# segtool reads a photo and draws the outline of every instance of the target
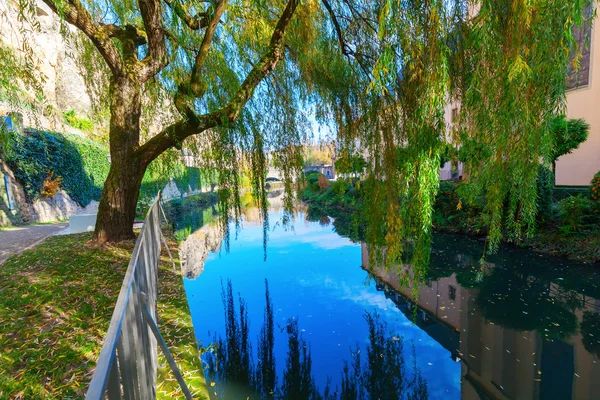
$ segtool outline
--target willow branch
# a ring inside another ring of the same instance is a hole
[[[68,23],[75,26],[81,31],[90,39],[104,59],[114,75],[118,75],[122,73],[122,60],[119,52],[115,45],[111,40],[109,35],[101,26],[94,23],[91,16],[79,0],[71,0],[67,1],[55,0],[43,0],[55,13],[63,18]]]
[[[368,76],[370,76],[369,68],[364,64],[362,55],[354,51],[350,47],[347,43],[343,34],[341,26],[335,14],[331,5],[328,0],[322,0],[323,4],[331,18],[341,50],[343,55],[349,58],[354,57],[358,63],[363,72]]]
[[[168,127],[136,150],[136,155],[140,155],[143,162],[148,163],[168,149],[179,144],[188,137],[218,126],[236,122],[243,108],[252,96],[256,88],[274,69],[284,55],[283,42],[285,31],[293,16],[300,0],[289,0],[273,32],[268,49],[248,74],[241,86],[226,105],[216,111],[180,121]]]
[[[195,30],[200,30],[208,25],[208,13],[200,13],[193,17],[188,14],[177,0],[165,0],[165,3],[173,10],[174,14],[178,16],[190,29]]]
[[[104,30],[109,37],[117,39],[122,42],[125,41],[132,41],[137,46],[141,46],[147,43],[147,38],[146,33],[144,30],[133,25],[128,25],[120,26],[112,24],[99,24]]]
[[[174,103],[177,109],[181,114],[186,116],[191,119],[195,114],[190,103],[192,99],[202,97],[206,89],[202,82],[202,71],[206,62],[212,41],[220,20],[227,6],[228,0],[221,0],[217,5],[213,14],[209,21],[202,41],[199,50],[196,55],[189,82],[185,84],[180,85],[176,94]]]
[[[148,53],[142,62],[142,68],[140,72],[140,78],[143,83],[154,76],[164,68],[168,63],[164,29],[162,19],[162,9],[160,0],[139,0],[139,6],[143,21],[146,33],[148,45]]]

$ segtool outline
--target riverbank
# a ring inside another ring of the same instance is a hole
[[[125,242],[112,247],[88,248],[84,244],[92,238],[90,233],[75,235],[50,237],[43,244],[8,259],[0,269],[0,398],[30,399],[83,398],[92,375],[112,314],[133,247],[134,242]],[[174,271],[170,260],[164,251],[159,270],[158,325],[195,399],[209,399],[181,275]],[[159,368],[157,382],[157,399],[184,398],[163,356],[159,350]],[[169,239],[169,246],[179,269],[177,244]]]
[[[546,220],[541,223],[533,237],[514,242],[504,241],[505,245],[511,245],[542,253],[558,256],[593,264],[600,263],[600,227],[597,216],[578,215],[579,221],[575,224],[575,217],[568,216],[558,217],[562,210],[558,210],[559,204],[548,205]],[[318,186],[317,181],[308,177],[308,185],[302,193],[302,200],[309,205],[309,213],[313,220],[330,216],[342,220],[334,222],[337,231],[354,240],[364,241],[363,229],[365,222],[361,212],[364,208],[362,190],[360,186],[343,180],[336,181],[322,187]],[[469,206],[457,192],[457,184],[446,182],[441,187],[437,198],[433,216],[433,230],[439,232],[459,234],[484,238],[487,233],[481,217],[481,207]],[[576,209],[570,211],[575,215],[582,212]],[[572,197],[578,200],[581,197]]]

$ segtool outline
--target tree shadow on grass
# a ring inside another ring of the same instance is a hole
[[[89,248],[84,245],[91,237],[91,233],[76,235],[50,237],[42,244],[6,261],[0,272],[0,398],[47,399],[83,398],[85,394],[111,318],[133,246],[133,242],[125,242],[112,247]],[[181,369],[185,370],[186,379],[194,389],[198,385],[192,375],[198,373],[199,367],[192,368],[194,356],[200,366],[181,276],[173,271],[171,263],[162,259],[160,272],[159,325]],[[177,394],[166,384],[167,390],[157,398],[176,398]],[[159,383],[167,378],[174,381],[168,369],[166,375],[159,373]],[[158,361],[165,365],[164,358]]]

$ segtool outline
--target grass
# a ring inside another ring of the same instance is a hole
[[[105,336],[133,246],[131,241],[113,247],[88,248],[84,245],[91,237],[90,233],[75,235],[50,237],[42,244],[9,259],[0,268],[0,399],[78,399],[84,396]],[[159,274],[158,325],[196,399],[208,398],[192,324],[180,274],[174,272],[167,255],[161,258]],[[165,359],[159,351],[158,399],[183,398],[176,381],[169,370]],[[171,241],[171,252],[177,248]]]
[[[35,222],[28,224],[27,225],[39,226],[42,225],[52,225],[54,224],[68,222],[69,220],[68,218],[64,219],[62,219],[58,218],[58,219],[52,221],[42,222]],[[22,226],[26,226],[26,225],[22,225]]]
[[[574,233],[566,235],[556,231],[540,231],[531,239],[526,239],[523,245],[538,251],[555,255],[562,256],[581,261],[593,263],[600,263],[600,232]]]

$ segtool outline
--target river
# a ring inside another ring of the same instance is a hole
[[[234,229],[228,253],[220,244],[221,238],[209,226],[191,234],[181,246],[186,272],[185,286],[198,342],[205,350],[203,357],[209,388],[217,398],[350,399],[389,399],[412,398],[453,399],[600,399],[600,273],[586,265],[507,247],[481,261],[483,246],[479,240],[451,235],[435,235],[427,280],[418,284],[400,284],[399,275],[410,275],[410,266],[386,268],[370,265],[366,245],[345,237],[345,231],[335,219],[298,214],[290,230],[276,223],[283,217],[281,211],[270,212],[271,226],[265,259],[262,225],[257,222],[256,214],[248,213],[236,239]]]

